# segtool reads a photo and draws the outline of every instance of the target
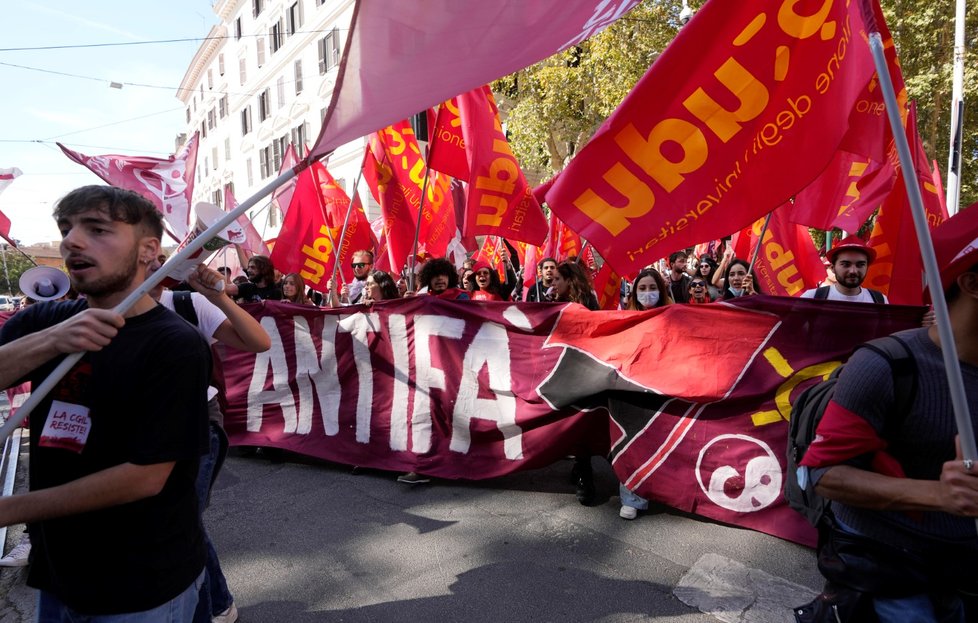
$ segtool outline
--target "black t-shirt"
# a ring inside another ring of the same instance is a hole
[[[113,614],[151,609],[175,597],[192,583],[204,568],[205,552],[194,484],[200,455],[207,450],[207,417],[206,392],[210,376],[210,352],[197,331],[174,313],[160,306],[128,320],[115,339],[101,351],[86,354],[37,407],[31,417],[30,487],[33,491],[60,485],[123,463],[143,465],[175,461],[175,465],[161,492],[147,499],[89,512],[29,525],[33,551],[28,585],[54,593],[66,604],[84,614]],[[83,301],[38,303],[9,319],[0,330],[0,344],[53,325],[87,308]],[[36,387],[64,358],[56,358],[28,375]]]
[[[282,300],[283,296],[282,290],[280,285],[274,283],[265,287],[261,287],[251,282],[246,282],[238,285],[238,294],[236,298],[244,302],[259,302],[263,300]]]
[[[670,274],[669,281],[670,289],[673,300],[676,303],[689,303],[689,296],[688,283],[692,279],[684,273],[679,280],[673,280]]]

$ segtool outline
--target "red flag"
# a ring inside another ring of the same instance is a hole
[[[616,310],[620,308],[621,300],[621,288],[622,276],[615,273],[610,264],[605,262],[594,278],[594,288],[597,295],[599,305],[602,310]]]
[[[541,244],[547,233],[546,219],[525,178],[502,130],[494,99],[488,86],[458,96],[457,101],[469,172],[469,186],[465,220],[462,230],[466,235],[485,234],[497,234],[507,239],[524,241],[533,244]]]
[[[278,187],[272,194],[272,201],[274,206],[278,208],[284,218],[286,214],[296,187],[297,179],[294,177],[287,182]],[[282,158],[282,163],[279,171],[279,175],[292,168],[297,164],[298,160],[295,147],[293,143],[289,143]]]
[[[533,0],[472,1],[433,5],[426,0],[400,0],[396,2],[359,2],[355,8],[348,41],[322,130],[311,153],[317,158],[340,146],[461,93],[525,67],[592,36],[636,5],[639,0]]]
[[[868,243],[877,251],[877,258],[869,267],[864,285],[881,291],[888,296],[891,303],[911,305],[922,305],[923,266],[909,202],[903,177],[905,172],[899,168],[896,186],[881,208]],[[915,107],[911,106],[906,129],[907,136],[914,159],[914,166],[931,230],[948,218],[937,188],[934,184],[931,171],[917,131]]]
[[[789,221],[822,230],[829,230],[835,227],[852,232],[859,230],[872,213],[892,190],[895,179],[895,170],[888,160],[881,163],[871,160],[867,157],[839,150],[825,170],[816,180],[797,195],[788,216]]]
[[[766,0],[733,5],[707,2],[658,59],[613,114],[571,162],[547,194],[547,204],[621,272],[633,271],[672,251],[737,230],[780,205],[812,181],[830,161],[847,132],[849,116],[873,73],[873,62],[866,43],[860,3],[843,0],[827,0],[811,13],[799,14],[800,4]]]
[[[88,156],[69,149],[62,144],[57,143],[66,156],[89,169],[109,184],[136,192],[153,202],[162,215],[170,230],[172,236],[179,241],[183,240],[189,232],[190,207],[193,191],[199,134],[195,133],[186,144],[179,154],[165,159],[137,156],[110,155]]]
[[[244,250],[247,256],[256,255],[270,256],[270,252],[262,237],[258,232],[250,219],[245,213],[237,218],[237,224],[241,227],[245,234],[245,244],[239,245]],[[234,210],[238,205],[231,189],[228,185],[225,189],[225,211],[230,212]]]
[[[482,246],[478,252],[473,258],[477,261],[483,261],[496,269],[501,281],[505,281],[506,275],[505,266],[503,260],[503,247],[505,243],[497,236],[486,236]]]
[[[343,241],[338,241],[350,199],[318,160],[300,174],[293,197],[271,256],[273,264],[283,273],[298,272],[311,288],[321,292],[327,292],[327,281],[331,279],[338,254],[343,280],[354,278],[349,263],[354,251],[372,248],[369,226],[362,211],[355,206]]]
[[[456,223],[451,177],[441,172],[430,170],[425,202],[422,209],[421,228],[419,238],[419,248],[432,257],[445,257],[450,245],[458,230]]]
[[[817,287],[826,277],[825,269],[807,227],[788,222],[787,217],[792,208],[791,204],[786,204],[773,212],[771,219],[758,253],[754,268],[760,290],[766,294],[782,296],[796,296],[808,289]],[[765,219],[761,219],[755,222],[751,230],[751,258],[757,247],[759,237]]]
[[[12,183],[14,179],[23,173],[19,168],[8,168],[0,169],[0,194]],[[18,246],[9,238],[11,223],[8,217],[0,211],[0,236],[13,246]]]
[[[569,258],[578,257],[581,253],[583,244],[580,236],[554,215],[552,215],[550,232],[553,245],[550,251],[550,256],[555,258],[558,263]]]
[[[462,180],[469,180],[469,168],[466,156],[466,145],[462,131],[457,98],[453,98],[442,104],[439,108],[429,152],[429,166],[433,169]]]
[[[407,120],[370,135],[364,167],[364,177],[375,199],[380,203],[384,222],[384,232],[392,269],[399,272],[412,254],[415,230],[417,226],[417,211],[421,198],[421,185],[413,180],[422,180],[424,164],[420,156],[420,151],[412,129]]]

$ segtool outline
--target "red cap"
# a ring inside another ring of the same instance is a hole
[[[876,250],[870,247],[859,237],[855,235],[851,235],[841,240],[829,251],[825,254],[827,258],[833,265],[837,254],[844,251],[858,251],[866,254],[871,264],[876,258]]]
[[[978,203],[975,203],[945,221],[932,231],[932,237],[941,278],[942,286],[945,292],[959,275],[965,272],[978,261]]]
[[[481,260],[476,261],[472,268],[473,272],[478,272],[483,269],[491,271],[493,270],[491,266],[485,261],[480,259]]]

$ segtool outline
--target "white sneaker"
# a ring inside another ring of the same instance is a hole
[[[212,617],[212,623],[235,623],[238,619],[238,610],[233,602],[226,610],[219,614]]]
[[[23,567],[28,565],[28,560],[31,549],[31,545],[28,534],[23,534],[19,543],[4,557],[0,559],[0,567]]]
[[[622,505],[619,514],[621,518],[628,520],[632,520],[636,518],[638,514],[637,508]]]

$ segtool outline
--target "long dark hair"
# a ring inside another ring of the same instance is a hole
[[[307,302],[305,280],[297,273],[288,273],[282,278],[283,296],[281,300],[299,304],[306,304]],[[293,297],[289,298],[284,293],[284,288],[285,282],[290,279],[295,283],[296,293]]]
[[[275,284],[274,267],[271,261],[268,257],[261,255],[254,255],[248,259],[248,263],[254,263],[258,269],[258,276],[254,283],[263,282],[268,286]]]
[[[377,270],[370,275],[379,288],[382,296],[382,300],[386,300],[399,298],[400,296],[396,283],[389,273],[383,271]]]
[[[660,294],[658,303],[653,308],[661,307],[673,303],[670,289],[666,286],[665,281],[659,271],[653,268],[646,268],[639,272],[632,284],[627,300],[626,310],[640,310],[646,309],[637,299],[637,287],[639,283],[643,278],[648,276],[653,278]]]
[[[479,267],[469,277],[467,281],[466,287],[469,292],[473,292],[479,289],[479,286],[476,277],[479,270],[489,269],[489,282],[485,291],[497,296],[503,300],[508,300],[508,297],[504,296],[502,290],[502,285],[497,271],[492,267],[486,264],[482,265],[478,262],[473,268]]]
[[[723,301],[737,298],[730,289],[730,284],[729,275],[734,266],[738,265],[743,266],[745,270],[749,273],[752,278],[752,285],[753,289],[756,294],[762,294],[758,280],[755,273],[746,260],[738,258],[735,258],[730,262],[725,271],[724,276],[724,290],[722,296]]]
[[[557,271],[563,279],[568,282],[568,289],[566,295],[562,298],[558,293],[557,300],[575,302],[587,306],[589,302],[593,297],[590,277],[583,267],[576,262],[568,261],[564,261],[557,265]]]

